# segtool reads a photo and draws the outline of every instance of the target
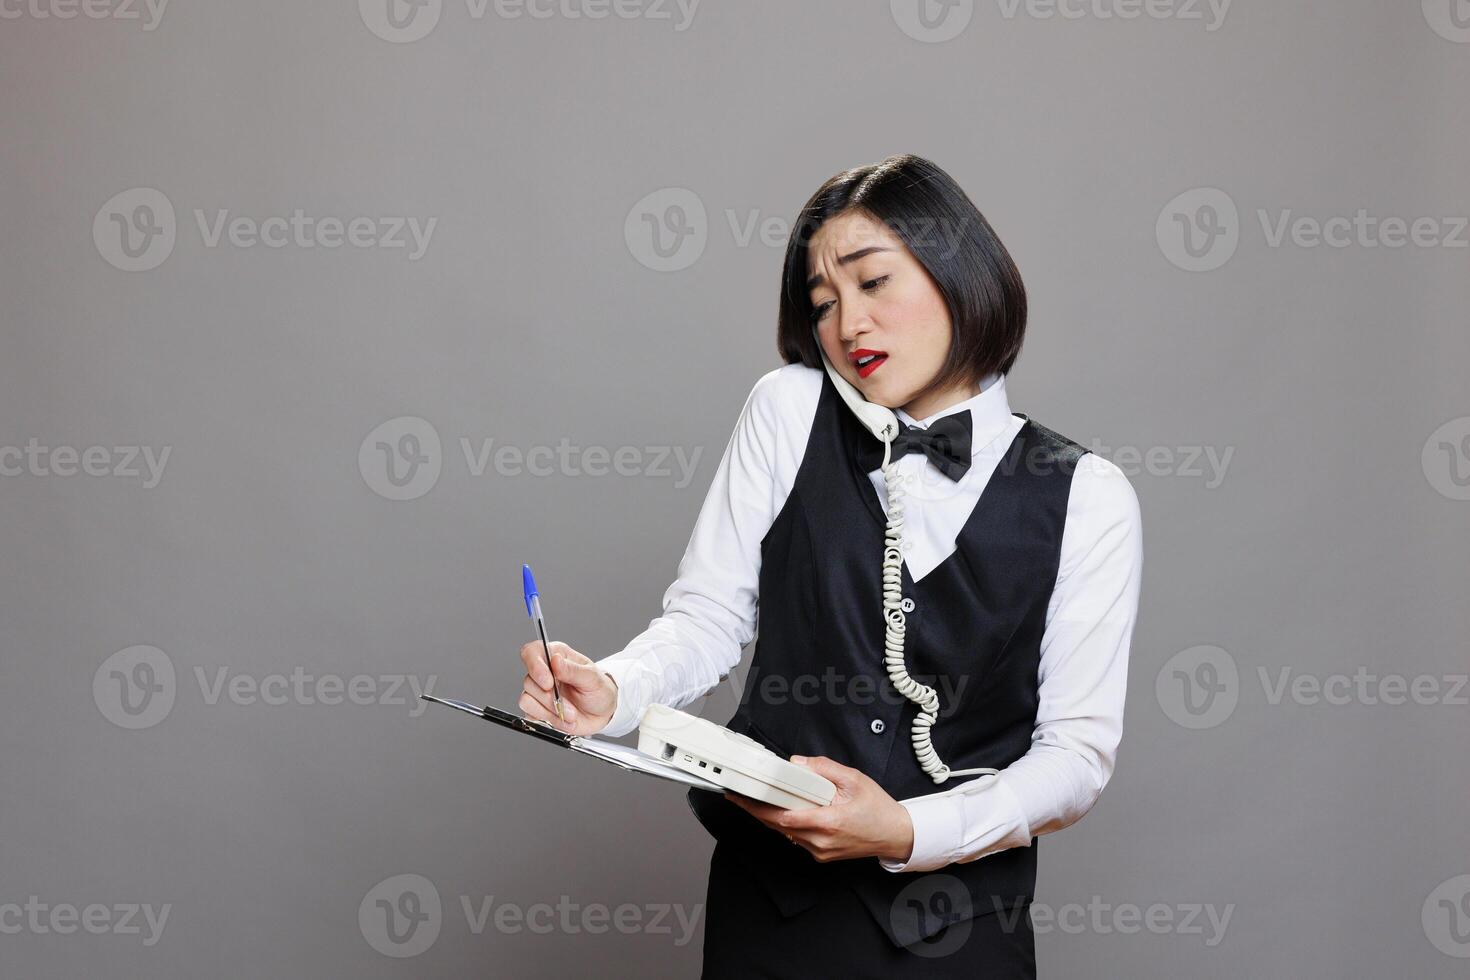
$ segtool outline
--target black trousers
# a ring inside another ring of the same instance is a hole
[[[815,905],[789,918],[784,917],[743,864],[738,850],[719,842],[712,857],[706,903],[702,977],[706,980],[770,978],[855,977],[894,978],[984,978],[988,980],[1033,980],[1036,976],[1034,940],[1028,905],[996,911],[950,924],[930,939],[903,948],[894,945],[851,890],[834,879]]]

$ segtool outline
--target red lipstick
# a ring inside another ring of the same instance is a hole
[[[865,348],[862,348],[849,352],[848,357],[850,363],[857,368],[858,373],[861,378],[867,378],[885,362],[888,356],[885,352]]]

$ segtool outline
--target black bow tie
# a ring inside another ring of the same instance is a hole
[[[973,418],[970,411],[961,411],[940,418],[926,429],[916,428],[900,422],[900,432],[892,444],[891,458],[895,461],[909,452],[922,452],[946,476],[953,481],[959,481],[970,467]],[[875,438],[867,438],[859,451],[859,459],[866,473],[882,465],[883,444]]]

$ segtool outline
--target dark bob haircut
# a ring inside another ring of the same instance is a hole
[[[1027,304],[1023,281],[1011,257],[983,215],[950,176],[932,162],[908,153],[842,172],[828,179],[809,199],[794,222],[784,261],[778,320],[778,349],[785,362],[821,368],[820,352],[812,332],[812,307],[806,286],[809,242],[826,221],[849,212],[861,212],[892,230],[927,271],[945,299],[953,328],[948,358],[925,393],[963,382],[975,384],[992,372],[1008,373],[1020,352],[1026,326]]]

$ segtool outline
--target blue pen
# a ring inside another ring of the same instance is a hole
[[[540,638],[542,642],[548,670],[552,677],[555,710],[559,719],[565,721],[559,690],[552,667],[545,625],[540,603],[539,594],[531,568],[528,564],[523,564],[523,592],[528,614],[536,624]]]

